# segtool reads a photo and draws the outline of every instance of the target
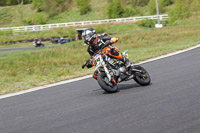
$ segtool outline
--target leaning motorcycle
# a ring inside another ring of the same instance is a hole
[[[131,64],[130,68],[128,70],[125,68],[125,64],[121,61],[117,59],[112,59],[106,55],[106,51],[106,50],[104,49],[111,50],[105,46],[94,55],[92,61],[94,65],[95,67],[96,65],[95,71],[98,71],[98,75],[97,79],[98,83],[103,90],[109,93],[114,93],[118,91],[118,87],[117,84],[124,81],[132,80],[132,79],[136,81],[139,84],[143,86],[146,86],[150,84],[151,80],[149,73],[142,67],[143,66]],[[126,56],[127,58],[127,51],[129,50],[127,50],[122,53],[122,56]],[[104,51],[105,51],[105,52],[101,52]]]
[[[34,40],[33,45],[36,47],[44,47],[44,45],[41,41],[37,41],[35,42]]]

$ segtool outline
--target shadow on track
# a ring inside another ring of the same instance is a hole
[[[118,88],[119,90],[123,90],[132,89],[137,87],[141,87],[142,86],[136,83],[132,83],[134,84],[118,84]]]
[[[121,91],[122,90],[134,89],[139,87],[143,87],[142,86],[136,83],[131,83],[133,84],[118,84],[118,89],[119,89],[117,93]],[[114,94],[116,93],[111,93],[103,92],[103,94]],[[98,90],[102,90],[103,91],[100,87]]]

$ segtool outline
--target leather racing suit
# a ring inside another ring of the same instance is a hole
[[[101,34],[103,35],[98,35],[95,41],[94,42],[96,41],[96,44],[89,45],[87,51],[90,54],[91,58],[91,59],[87,60],[86,63],[88,65],[85,65],[89,68],[93,66],[92,60],[91,60],[93,57],[96,53],[97,52],[105,45],[108,45],[108,47],[106,47],[111,49],[105,53],[111,58],[118,59],[125,63],[126,64],[130,64],[129,60],[126,57],[122,56],[122,55],[119,51],[119,49],[111,45],[117,42],[118,40],[117,38],[113,38],[109,36],[106,34]],[[93,78],[97,79],[97,75],[98,73],[96,70],[93,74]]]

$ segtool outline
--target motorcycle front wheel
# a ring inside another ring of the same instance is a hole
[[[134,65],[136,66],[132,66],[131,68],[133,71],[134,75],[133,79],[139,84],[143,86],[146,86],[150,84],[151,83],[151,79],[149,73],[142,67],[138,65]],[[138,70],[142,72],[140,72],[136,71]]]
[[[106,82],[108,82],[108,78],[106,74],[107,73],[102,72],[100,74],[99,72],[97,79],[98,83],[102,89],[106,92],[110,93],[114,93],[118,91],[118,87],[116,83],[114,86],[113,83],[109,83],[109,84]],[[112,84],[112,85],[113,86],[109,85],[110,84]]]

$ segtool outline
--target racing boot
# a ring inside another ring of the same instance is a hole
[[[130,66],[131,68],[131,63],[128,58],[127,58],[124,56],[122,56],[122,61],[125,65],[126,70],[129,70]]]

